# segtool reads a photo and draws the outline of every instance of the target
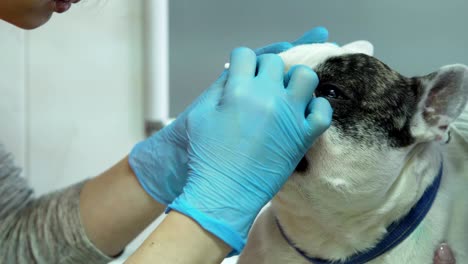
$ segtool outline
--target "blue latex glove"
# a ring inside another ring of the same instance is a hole
[[[256,49],[255,52],[258,55],[269,54],[267,53],[277,54],[287,50],[295,46],[304,44],[317,43],[325,43],[328,39],[328,31],[323,27],[317,27],[305,33],[298,39],[292,42],[279,42],[275,43]]]
[[[159,202],[166,205],[172,202],[181,193],[187,178],[187,139],[185,125],[187,115],[191,110],[208,103],[212,103],[214,99],[212,95],[215,88],[220,86],[216,83],[200,96],[171,124],[147,139],[137,144],[132,150],[129,156],[129,164],[136,175],[140,183],[146,192]],[[262,48],[257,49],[256,54],[259,55],[267,53],[278,53],[288,49],[295,45],[307,43],[316,43],[325,42],[328,37],[328,31],[322,27],[318,27],[307,32],[299,39],[291,43],[283,42],[272,44]],[[216,82],[222,82],[221,79]]]
[[[246,48],[240,48],[232,51],[230,67],[226,84],[217,89],[221,98],[199,106],[190,113],[187,118],[188,153],[189,165],[188,180],[183,192],[169,207],[190,217],[196,221],[204,228],[230,245],[236,254],[243,249],[249,229],[260,210],[281,188],[314,141],[331,123],[332,110],[327,100],[320,98],[313,99],[313,94],[319,78],[310,68],[303,66],[296,66],[288,73],[289,81],[286,88],[284,81],[284,64],[279,56],[271,54],[261,56],[257,58],[254,52]],[[258,75],[254,75],[258,66]]]

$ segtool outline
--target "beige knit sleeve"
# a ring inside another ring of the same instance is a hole
[[[85,233],[80,219],[79,202],[79,195],[84,182],[77,184],[65,189],[46,195],[36,199],[32,197],[32,191],[27,185],[23,178],[19,177],[20,170],[13,165],[11,155],[7,154],[0,144],[0,263],[30,264],[37,263],[57,264],[78,263],[107,263],[112,260],[99,251],[89,240]]]

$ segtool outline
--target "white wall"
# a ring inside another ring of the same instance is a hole
[[[25,129],[26,125],[25,114],[25,66],[24,59],[25,35],[22,31],[16,30],[13,26],[0,22],[0,33],[1,37],[0,46],[0,135],[0,141],[15,155],[17,164],[24,167],[26,161],[26,136]]]
[[[25,168],[25,174],[38,194],[50,191],[98,174],[124,156],[143,135],[141,96],[142,91],[141,60],[141,32],[140,1],[113,0],[105,1],[100,4],[89,2],[75,6],[67,15],[54,15],[50,23],[36,30],[26,32],[1,22],[0,27],[1,40],[0,45],[0,121],[2,125],[0,139],[10,151],[14,152],[18,163]]]

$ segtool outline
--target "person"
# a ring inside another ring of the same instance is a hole
[[[12,157],[0,144],[0,255],[2,263],[106,263],[118,256],[129,242],[168,207],[168,215],[138,250],[128,259],[128,263],[219,263],[228,253],[235,254],[241,251],[252,222],[262,206],[268,202],[280,188],[313,141],[330,125],[332,109],[325,99],[310,97],[319,80],[313,71],[302,66],[294,67],[284,77],[282,61],[275,54],[298,44],[327,41],[328,32],[323,28],[315,28],[296,41],[272,44],[254,52],[246,47],[232,51],[230,69],[226,71],[170,125],[134,147],[128,156],[99,176],[35,199],[32,192],[20,175],[20,170],[14,166]],[[0,0],[0,19],[25,29],[33,29],[46,23],[54,12],[63,13],[80,0]],[[435,252],[434,263],[455,263],[449,247],[443,243]]]

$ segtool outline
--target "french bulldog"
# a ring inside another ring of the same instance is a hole
[[[364,263],[395,264],[404,263],[427,264],[432,263],[434,251],[439,243],[446,241],[451,247],[458,263],[468,263],[468,127],[468,108],[465,109],[468,98],[468,67],[460,64],[444,66],[428,75],[413,77],[403,76],[373,56],[373,46],[367,41],[358,41],[340,47],[331,43],[299,45],[280,54],[287,70],[298,63],[315,69],[320,81],[315,91],[316,96],[328,99],[334,111],[331,127],[319,138],[301,161],[285,185],[272,201],[270,206],[261,213],[252,227],[247,244],[238,260],[239,264],[306,264],[339,263],[355,264]]]

